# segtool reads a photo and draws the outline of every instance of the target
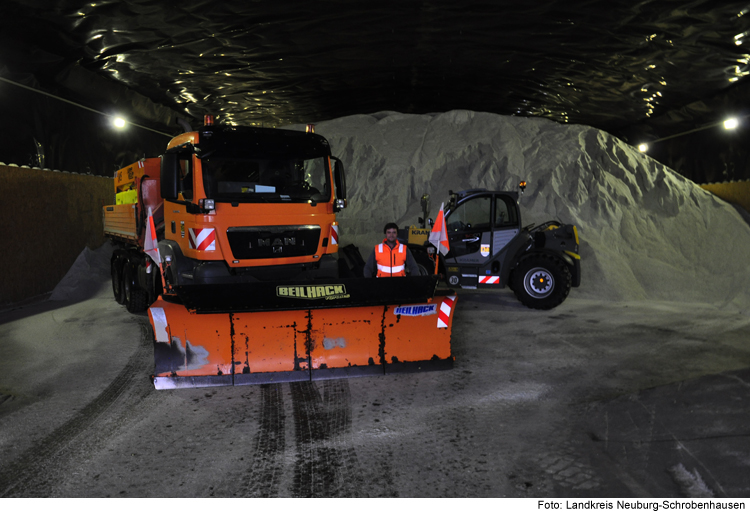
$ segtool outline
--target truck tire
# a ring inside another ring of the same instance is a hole
[[[551,256],[539,254],[524,258],[513,272],[512,281],[512,290],[522,304],[530,308],[544,310],[552,309],[562,303],[567,297],[571,287],[572,279],[570,271],[564,262]]]
[[[126,262],[123,269],[123,285],[124,303],[128,312],[135,313],[143,312],[148,306],[148,295],[147,291],[140,289],[135,282],[135,271],[134,267],[130,262]]]
[[[153,296],[149,298],[149,304],[153,303],[157,298],[163,294],[163,287],[161,274],[160,269],[156,264],[152,268],[153,277],[152,275],[152,289],[151,296]]]
[[[121,305],[125,303],[124,296],[122,273],[123,267],[123,261],[121,257],[112,258],[111,265],[111,274],[113,294],[117,303]]]

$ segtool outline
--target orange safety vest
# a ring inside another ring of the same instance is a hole
[[[405,267],[407,256],[407,250],[405,246],[397,241],[394,249],[387,245],[384,238],[384,242],[375,247],[375,255],[377,266],[377,277],[391,277],[406,276]]]

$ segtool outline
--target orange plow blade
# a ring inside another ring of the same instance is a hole
[[[196,313],[179,304],[168,302],[160,297],[148,310],[155,337],[155,367],[154,384],[157,389],[165,389],[303,381],[446,369],[453,366],[450,341],[452,321],[456,296],[434,296],[425,303],[406,305],[384,305],[261,312]]]

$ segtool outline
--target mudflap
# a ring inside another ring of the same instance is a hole
[[[261,312],[197,313],[180,304],[169,302],[160,297],[148,310],[155,337],[155,361],[154,384],[157,389],[166,389],[293,382],[448,369],[452,367],[454,359],[451,352],[451,331],[456,295],[437,295],[422,303]]]

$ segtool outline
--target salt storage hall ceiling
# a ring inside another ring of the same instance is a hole
[[[406,113],[428,113],[464,109],[510,115],[545,117],[563,123],[587,124],[617,134],[626,128],[660,120],[671,131],[692,128],[717,116],[709,101],[745,88],[743,80],[750,70],[750,2],[619,0],[510,1],[202,0],[161,1],[153,0],[3,0],[0,39],[0,76],[69,96],[81,103],[100,94],[86,93],[86,82],[72,87],[70,71],[82,69],[125,86],[155,102],[198,119],[207,112],[237,124],[285,125],[291,123],[318,122],[348,115],[391,110]]]

